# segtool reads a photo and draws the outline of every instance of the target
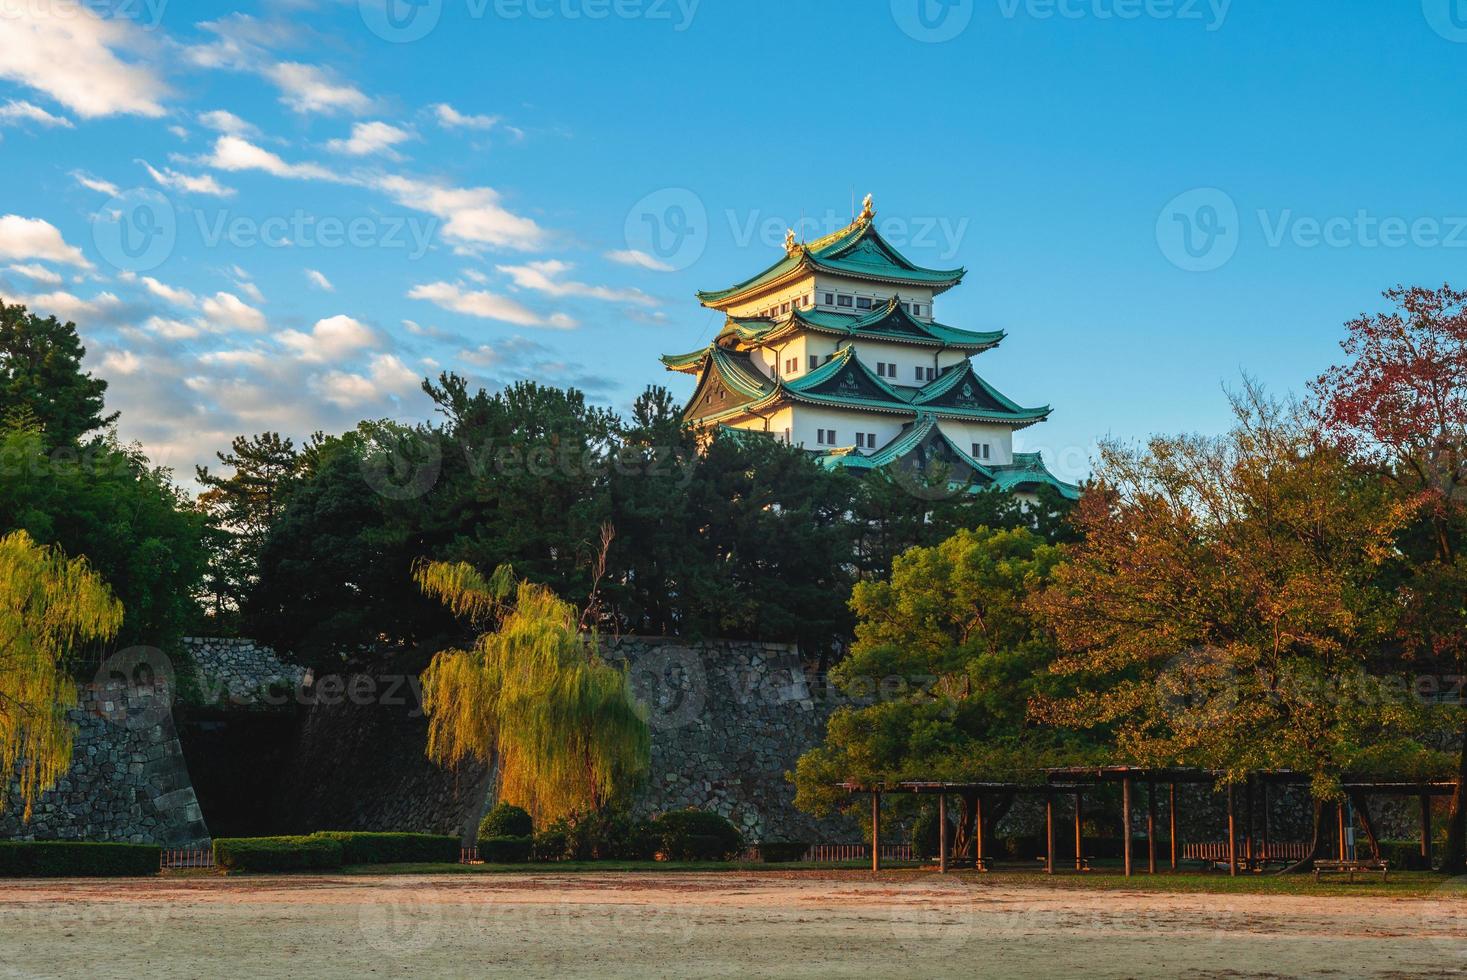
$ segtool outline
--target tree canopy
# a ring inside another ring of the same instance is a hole
[[[60,321],[54,316],[41,318],[20,305],[8,305],[0,299],[0,421],[39,429],[50,448],[79,444],[85,436],[94,435],[117,419],[117,414],[104,415],[104,395],[108,384],[83,371],[81,365],[85,353],[74,323]]]

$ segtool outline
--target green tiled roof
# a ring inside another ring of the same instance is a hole
[[[1040,421],[1051,413],[1050,407],[1030,408],[1021,407],[998,391],[975,372],[971,361],[966,360],[959,364],[949,367],[934,381],[917,393],[912,402],[913,406],[935,411],[966,410],[989,412]]]
[[[1007,335],[1002,331],[983,332],[963,330],[938,323],[920,320],[902,308],[900,296],[892,296],[884,306],[868,313],[857,315],[818,310],[795,310],[782,319],[730,319],[719,335],[720,339],[731,338],[745,342],[760,342],[803,330],[810,330],[844,337],[877,339],[978,352],[996,347]]]
[[[1081,494],[1080,487],[1060,480],[1049,471],[1040,453],[1031,453],[1014,453],[1014,463],[1004,466],[992,467],[995,488],[1006,491],[1043,484],[1054,487],[1067,500],[1078,500]]]
[[[678,371],[687,371],[691,369],[700,367],[702,363],[709,355],[709,348],[705,347],[685,354],[671,355],[663,355],[660,359],[669,370]]]
[[[705,305],[716,306],[767,285],[778,282],[802,269],[812,269],[883,282],[917,284],[943,289],[958,285],[966,274],[966,269],[937,270],[916,266],[882,238],[871,220],[863,217],[840,232],[806,245],[795,246],[794,250],[759,274],[727,289],[699,292],[696,297]]]

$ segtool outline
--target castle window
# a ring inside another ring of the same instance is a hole
[[[914,303],[912,306],[912,313],[916,316],[923,316],[923,305]]]
[[[835,305],[835,295],[828,292],[824,294],[824,304],[827,306]]]
[[[836,445],[836,430],[829,430],[821,428],[817,430],[817,444],[820,445],[832,446]]]
[[[985,443],[974,443],[972,446],[972,454],[975,459],[986,461],[991,459],[991,444]]]
[[[920,382],[926,381],[929,382],[936,379],[937,373],[937,368],[928,366],[916,366],[915,371],[916,379]]]
[[[782,314],[787,314],[791,312],[791,304],[788,302],[786,302],[781,305],[780,312]]]
[[[784,431],[784,441],[787,445],[792,444],[792,432],[790,428],[786,428]]]
[[[839,295],[837,298],[837,306],[844,307],[850,308],[853,304],[853,298],[848,295]]]
[[[856,308],[862,310],[870,310],[873,306],[873,301],[869,298],[862,297],[856,300]]]
[[[819,365],[820,361],[817,355],[809,355],[808,361],[810,370],[816,369]]]

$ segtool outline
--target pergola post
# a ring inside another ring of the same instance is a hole
[[[1421,854],[1424,861],[1426,870],[1431,870],[1432,864],[1432,824],[1431,801],[1430,795],[1423,793],[1420,797],[1420,810]]]
[[[1337,820],[1338,848],[1338,860],[1343,861],[1348,860],[1347,847],[1346,820],[1346,803],[1342,800],[1336,804]]]
[[[946,793],[938,793],[939,846],[939,872],[944,874],[948,871],[949,850]]]
[[[1132,778],[1128,775],[1122,778],[1123,800],[1123,859],[1125,876],[1130,877],[1133,872],[1132,810]]]
[[[1255,860],[1254,843],[1254,804],[1252,776],[1250,776],[1245,783],[1244,801],[1245,805],[1245,856],[1246,866],[1249,870],[1253,869]]]
[[[1154,780],[1148,780],[1147,787],[1147,803],[1148,873],[1152,875],[1156,874],[1157,868],[1156,825],[1157,810],[1156,801],[1156,785]]]
[[[871,796],[871,818],[872,828],[871,832],[872,846],[872,869],[873,873],[881,871],[880,850],[880,791],[873,790]]]
[[[1177,782],[1171,782],[1169,788],[1169,808],[1170,864],[1171,870],[1175,872],[1178,868],[1179,847],[1178,834],[1177,801]]]
[[[986,870],[985,854],[984,811],[982,794],[978,793],[975,798],[974,815],[975,868],[979,870]]]
[[[1045,872],[1052,875],[1055,870],[1055,841],[1054,818],[1054,799],[1052,793],[1047,793],[1045,800],[1046,842],[1047,851],[1045,861]]]
[[[1082,872],[1084,863],[1083,850],[1082,794],[1077,787],[1074,797],[1074,829],[1075,851],[1075,869]]]
[[[1228,834],[1227,849],[1230,876],[1237,876],[1235,791],[1234,786],[1230,783],[1227,790],[1227,830]]]

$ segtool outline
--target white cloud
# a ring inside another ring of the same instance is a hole
[[[396,145],[414,138],[414,134],[408,130],[380,121],[355,123],[349,139],[332,139],[325,145],[334,152],[357,156],[384,155],[394,158],[398,156],[393,149]]]
[[[73,124],[69,119],[55,115],[27,101],[10,100],[0,108],[0,125],[11,125],[24,122],[30,122],[49,127],[73,128]]]
[[[43,316],[55,316],[63,320],[80,320],[103,317],[122,305],[117,296],[109,292],[103,292],[88,300],[65,291],[55,291],[50,293],[27,297],[20,297],[18,301],[25,305],[33,312]]]
[[[281,101],[295,112],[305,114],[318,113],[333,114],[339,112],[361,114],[371,109],[372,101],[356,87],[335,80],[331,74],[317,66],[291,62],[283,62],[267,67],[263,74],[282,90]]]
[[[185,289],[169,286],[152,277],[144,276],[141,280],[150,293],[163,299],[176,306],[192,307],[196,304],[197,300],[193,293]]]
[[[57,273],[41,265],[30,263],[21,263],[8,266],[8,271],[24,276],[34,281],[50,285],[60,285],[63,281],[63,277]]]
[[[214,296],[203,300],[202,311],[206,319],[211,323],[250,332],[263,332],[267,326],[266,318],[261,311],[248,305],[231,293],[219,292]]]
[[[328,278],[320,271],[313,269],[305,269],[305,275],[308,280],[315,288],[328,292],[334,292],[335,288]]]
[[[628,249],[607,252],[605,257],[620,264],[661,272],[669,272],[676,271],[674,266],[663,262],[648,254],[639,250]]]
[[[482,130],[489,130],[499,122],[499,118],[494,116],[461,114],[452,106],[446,103],[440,103],[431,107],[434,112],[439,125],[445,128],[464,128]]]
[[[458,285],[442,281],[414,286],[408,294],[409,298],[428,301],[444,309],[475,317],[502,321],[519,325],[571,329],[578,325],[573,319],[563,314],[553,314],[547,317],[533,311],[513,299],[486,291],[466,291]]]
[[[335,371],[322,376],[317,383],[317,390],[321,397],[343,409],[368,403],[385,395],[404,395],[419,389],[421,375],[407,367],[395,354],[381,354],[373,357],[366,375]]]
[[[93,11],[93,5],[22,0],[19,4],[12,3],[0,19],[0,76],[42,92],[85,119],[124,114],[158,117],[166,112],[160,102],[168,88],[149,66],[119,57],[119,52],[135,53],[152,46],[143,29],[126,17],[103,18]]]
[[[338,315],[317,322],[309,333],[293,330],[286,331],[280,335],[280,342],[294,353],[300,360],[311,363],[339,362],[347,359],[357,352],[380,347],[379,338],[369,327],[348,316]]]
[[[257,170],[282,178],[347,182],[344,178],[324,167],[310,163],[290,164],[276,154],[236,136],[221,136],[217,140],[211,154],[201,162],[218,169],[235,172]]]
[[[259,135],[259,129],[228,110],[212,110],[198,114],[198,119],[201,124],[208,128],[227,135],[243,137],[254,137]]]
[[[258,286],[253,282],[246,279],[238,279],[235,283],[236,287],[246,294],[250,299],[259,304],[263,304],[266,302],[264,294]]]
[[[574,266],[557,260],[548,260],[516,266],[503,264],[496,268],[510,276],[518,287],[540,292],[557,297],[579,297],[612,302],[628,302],[646,306],[656,306],[656,300],[636,288],[615,289],[610,287],[598,286],[560,278]]]
[[[461,242],[525,250],[541,247],[548,238],[547,232],[531,219],[512,213],[501,205],[499,192],[487,187],[457,188],[401,176],[388,175],[378,179],[374,186],[390,195],[401,205],[434,215],[442,221],[444,235]]]
[[[87,189],[113,197],[119,196],[122,192],[118,186],[110,182],[94,177],[83,171],[72,171],[71,175],[79,185]]]
[[[100,364],[101,373],[105,376],[130,375],[136,374],[142,367],[142,361],[135,353],[124,350],[111,350],[104,355]]]
[[[222,197],[231,197],[237,192],[233,189],[222,185],[211,174],[194,175],[184,174],[165,167],[160,171],[144,161],[140,161],[151,177],[161,186],[178,191]]]
[[[46,260],[84,268],[91,268],[91,264],[77,248],[66,243],[59,230],[49,223],[41,219],[30,219],[12,214],[0,216],[0,259]]]
[[[171,341],[191,339],[199,337],[203,332],[199,325],[156,316],[150,318],[144,325],[146,330],[165,340]]]

